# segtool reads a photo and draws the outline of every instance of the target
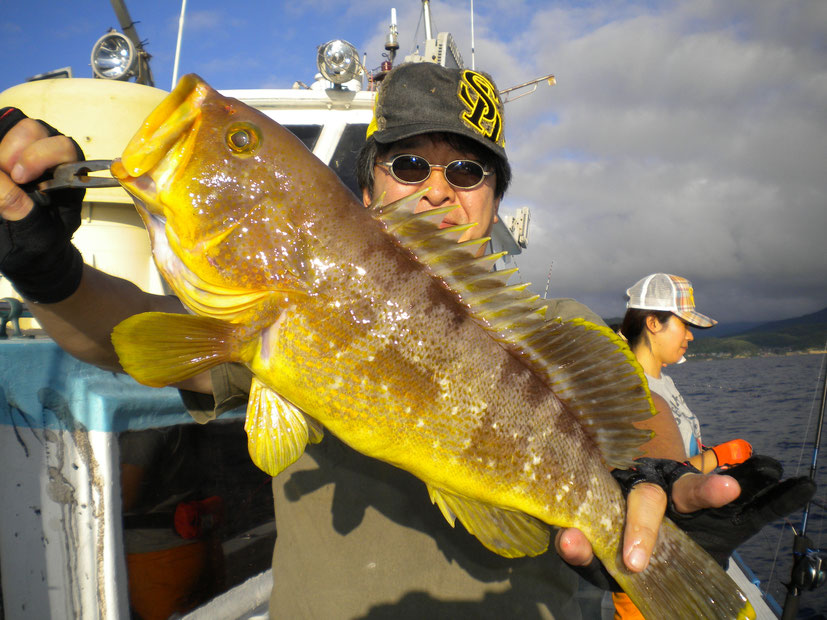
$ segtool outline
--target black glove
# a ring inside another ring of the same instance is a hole
[[[709,508],[686,514],[678,513],[670,499],[666,515],[720,563],[725,566],[728,558],[736,548],[753,536],[765,525],[804,507],[816,492],[816,484],[807,477],[791,478],[780,482],[783,468],[778,461],[768,456],[755,455],[743,463],[726,470],[723,474],[735,478],[741,487],[741,493],[736,500],[720,508]]]
[[[21,296],[30,301],[45,303],[55,303],[69,297],[79,286],[83,268],[81,253],[71,244],[71,237],[80,224],[80,215],[85,189],[63,189],[49,192],[48,206],[42,201],[35,199],[35,206],[24,219],[13,222],[0,220],[0,273],[8,279]],[[0,139],[26,115],[14,108],[2,108],[0,112]],[[31,196],[36,196],[35,188],[39,183],[52,177],[48,172],[39,178],[20,187]],[[38,121],[47,129],[49,137],[63,134],[42,121]],[[79,162],[84,160],[83,152],[73,140]]]
[[[673,484],[685,473],[700,473],[690,465],[668,460],[647,458],[637,459],[635,467],[625,470],[613,470],[613,475],[621,485],[625,495],[639,482],[651,482],[665,489],[668,499],[666,516],[703,548],[720,564],[725,567],[732,552],[755,534],[765,525],[804,507],[815,493],[816,484],[806,477],[793,478],[780,482],[783,469],[779,462],[769,456],[755,455],[743,463],[726,470],[725,474],[735,478],[741,487],[741,493],[734,501],[720,508],[708,508],[689,513],[680,513],[675,509],[671,494]],[[595,557],[589,566],[572,568],[582,577],[603,590],[621,591],[618,585]]]

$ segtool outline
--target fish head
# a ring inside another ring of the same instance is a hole
[[[279,207],[286,207],[285,197],[309,178],[304,167],[324,167],[295,136],[260,112],[234,99],[222,96],[197,76],[191,74],[183,77],[175,88],[149,116],[112,167],[113,175],[132,196],[145,219],[164,223],[168,232],[190,249],[199,242],[220,237],[249,218],[266,204],[268,219],[289,218],[289,213],[279,214]]]

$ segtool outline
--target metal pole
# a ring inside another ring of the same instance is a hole
[[[475,71],[475,45],[474,32],[475,34],[474,25],[474,2],[475,1],[471,0],[471,69]]]
[[[814,589],[814,583],[806,584],[806,580],[798,581],[796,576],[807,575],[810,569],[816,570],[812,564],[810,555],[813,543],[806,535],[808,517],[810,506],[808,501],[803,513],[800,532],[795,535],[793,546],[793,563],[790,582],[787,586],[787,592],[783,608],[782,620],[793,620],[798,614],[801,591],[807,587]],[[827,358],[825,358],[824,375],[822,382],[822,389],[820,409],[809,477],[814,481],[816,472],[825,412],[825,404],[827,400]],[[806,587],[800,587],[803,582]]]
[[[138,62],[139,68],[138,83],[147,85],[154,86],[154,82],[148,60],[149,55],[145,51],[135,28],[134,23],[123,0],[110,0],[111,4],[125,36],[129,38],[133,44],[139,56]]]
[[[179,19],[179,25],[173,71],[172,78],[171,90],[174,89],[177,82],[182,36],[186,6],[186,0],[182,0],[181,12]]]
[[[423,10],[423,18],[425,29],[425,39],[428,40],[432,39],[432,30],[430,10],[429,4],[429,0],[422,0]]]

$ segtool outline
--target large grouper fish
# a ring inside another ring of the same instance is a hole
[[[663,523],[649,568],[636,575],[625,568],[620,554],[626,502],[609,468],[630,466],[649,434],[631,424],[653,414],[651,399],[630,351],[610,330],[579,320],[565,322],[544,316],[544,305],[522,285],[508,286],[507,273],[491,271],[492,256],[475,258],[479,245],[456,242],[464,228],[439,229],[446,209],[413,215],[418,195],[390,204],[378,203],[368,209],[292,134],[259,111],[216,92],[197,76],[187,75],[149,116],[111,171],[133,197],[148,229],[158,269],[192,314],[140,313],[117,325],[111,337],[124,369],[140,382],[157,387],[176,382],[225,362],[245,363],[253,373],[246,423],[252,460],[273,476],[300,457],[307,443],[320,441],[326,429],[359,452],[411,472],[426,483],[430,496],[451,524],[457,519],[489,549],[506,557],[541,554],[548,549],[551,526],[576,527],[584,532],[602,562],[647,618],[753,618],[750,603],[712,558],[668,521]]]

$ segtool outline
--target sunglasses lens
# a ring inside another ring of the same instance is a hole
[[[407,183],[418,183],[427,179],[430,173],[430,164],[423,158],[410,155],[396,157],[393,161],[391,168],[394,175],[401,181]]]
[[[470,188],[474,187],[480,183],[484,177],[484,170],[481,164],[477,162],[468,160],[455,161],[448,165],[445,171],[446,179],[453,185],[460,188]]]

